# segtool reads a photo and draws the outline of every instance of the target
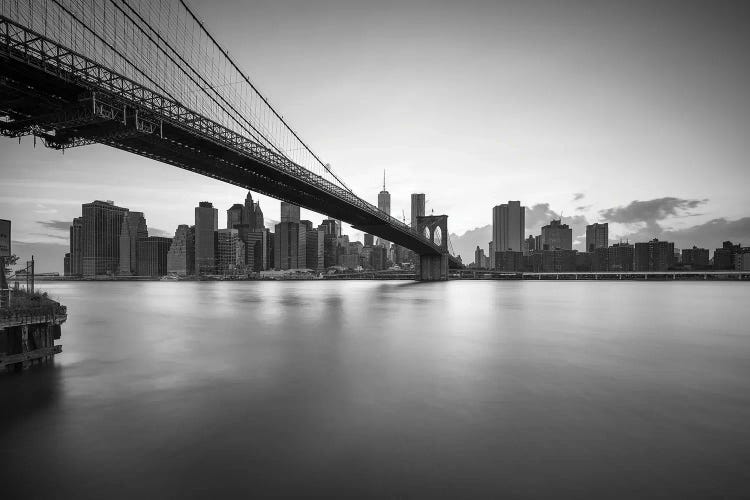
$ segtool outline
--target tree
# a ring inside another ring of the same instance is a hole
[[[18,262],[19,258],[17,255],[13,254],[9,255],[11,256],[4,257],[4,258],[3,262],[5,267],[4,271],[6,274],[10,272],[11,271],[10,266],[14,265]]]

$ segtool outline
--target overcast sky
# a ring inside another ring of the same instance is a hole
[[[750,15],[749,2],[712,1],[482,2],[315,0],[224,1],[198,2],[189,2],[213,34],[304,139],[361,196],[375,204],[385,168],[393,215],[409,214],[409,193],[426,192],[428,211],[449,214],[449,231],[458,234],[490,224],[492,206],[512,199],[549,216],[561,214],[581,222],[610,221],[610,238],[626,235],[686,234],[717,219],[749,237],[748,156],[750,145],[750,59],[747,55]],[[62,154],[24,140],[0,139],[0,218],[13,219],[13,239],[20,242],[66,243],[68,222],[80,214],[80,203],[102,198],[145,213],[149,227],[172,234],[179,223],[192,223],[194,205],[203,200],[213,201],[225,219],[225,209],[245,198],[244,190],[102,146],[73,149]],[[267,219],[279,219],[278,201],[259,197]],[[321,216],[307,214],[317,224]]]

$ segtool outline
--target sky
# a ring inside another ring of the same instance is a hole
[[[447,213],[449,230],[462,254],[489,241],[484,235],[494,206],[515,199],[527,207],[527,234],[537,234],[549,218],[562,216],[573,228],[578,249],[587,222],[610,222],[610,239],[671,238],[680,248],[694,244],[714,248],[727,238],[750,244],[750,206],[747,177],[750,142],[750,61],[745,50],[750,39],[748,2],[635,1],[559,2],[517,1],[377,1],[343,0],[193,1],[188,3],[231,56],[314,151],[359,195],[376,205],[385,169],[387,188],[392,194],[392,215],[410,217],[410,192],[426,192],[427,213]],[[171,235],[179,223],[192,223],[193,209],[199,201],[212,201],[220,211],[220,228],[227,208],[245,198],[245,190],[101,145],[70,149],[64,155],[27,139],[1,139],[0,144],[0,218],[12,219],[14,248],[61,257],[38,268],[61,271],[70,221],[80,214],[81,204],[102,198],[145,213],[151,235]],[[279,220],[279,202],[257,194],[268,221]],[[323,216],[302,212],[316,224]]]

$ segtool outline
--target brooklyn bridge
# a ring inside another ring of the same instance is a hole
[[[61,150],[100,143],[246,188],[349,223],[355,228],[412,250],[419,255],[416,278],[427,281],[448,279],[448,270],[461,264],[450,252],[446,215],[419,216],[416,228],[402,222],[357,196],[331,168],[298,135],[256,87],[183,0],[47,0],[21,1],[2,0],[0,15],[0,134],[11,137],[32,136],[48,147]]]

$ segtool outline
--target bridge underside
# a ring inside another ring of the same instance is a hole
[[[350,202],[322,188],[297,177],[262,159],[255,158],[208,135],[198,133],[188,125],[177,123],[111,92],[103,91],[91,82],[72,77],[57,66],[51,71],[43,64],[30,64],[16,53],[0,46],[0,134],[11,137],[33,135],[42,139],[48,147],[60,149],[99,143],[188,170],[295,204],[346,222],[358,229],[412,250],[419,255],[441,256],[442,252],[427,240],[408,230],[394,225]]]

